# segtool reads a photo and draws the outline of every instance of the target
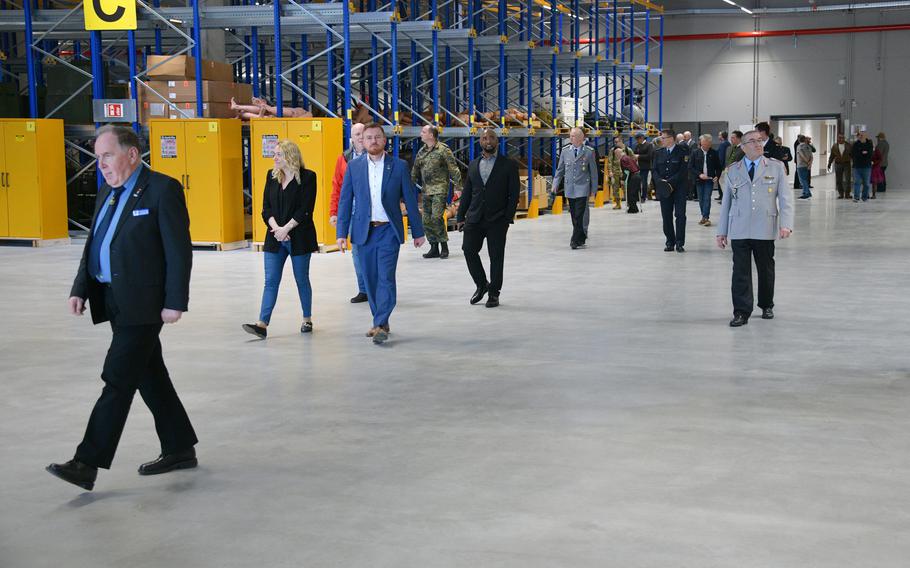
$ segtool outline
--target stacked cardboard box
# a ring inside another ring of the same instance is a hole
[[[532,183],[533,195],[538,198],[538,207],[542,209],[546,208],[548,203],[546,194],[548,189],[547,178],[536,173],[536,171],[532,171]],[[519,200],[517,210],[527,210],[529,207],[529,202],[527,188],[527,170],[519,169],[520,188]]]
[[[140,85],[138,95],[140,122],[153,118],[196,118],[197,108],[195,61],[191,56],[177,56],[167,62],[168,56],[148,56],[149,79],[145,85]],[[251,85],[232,82],[232,69],[230,65],[212,61],[202,60],[202,90],[203,118],[232,118],[237,114],[229,107],[232,98],[241,104],[249,104],[252,96]]]

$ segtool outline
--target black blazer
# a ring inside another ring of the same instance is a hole
[[[720,160],[717,151],[712,148],[707,151],[707,174],[709,178],[713,178],[718,177],[723,169],[720,164]],[[706,155],[700,147],[692,152],[689,166],[695,179],[698,180],[698,176],[703,173],[705,158]]]
[[[687,145],[676,144],[669,156],[665,148],[655,149],[652,171],[655,182],[656,193],[658,198],[666,198],[670,196],[670,192],[666,188],[665,184],[658,183],[658,180],[663,180],[668,182],[674,190],[684,190],[684,184],[687,179],[686,161],[690,151]]]
[[[780,146],[772,139],[769,139],[767,143],[764,147],[764,156],[767,158],[771,158],[780,160],[781,158]]]
[[[138,325],[161,324],[161,310],[167,308],[185,312],[188,308],[189,288],[192,259],[192,246],[189,229],[189,218],[182,186],[177,180],[140,166],[142,170],[124,208],[114,233],[110,248],[111,270],[111,287],[118,310],[115,321],[119,325]],[[70,294],[88,300],[93,322],[99,324],[112,318],[106,311],[103,286],[88,273],[87,260],[93,237],[90,231]],[[110,186],[104,184],[97,194],[92,226],[94,228],[99,211],[111,192]]]
[[[268,170],[264,191],[262,217],[267,227],[267,232],[263,248],[267,252],[278,252],[280,247],[279,243],[272,233],[268,223],[269,218],[274,216],[279,225],[283,225],[292,218],[299,224],[289,232],[292,256],[304,255],[318,250],[317,237],[313,217],[317,191],[317,179],[314,171],[300,168],[300,184],[293,179],[283,191],[279,182],[272,178],[272,170]],[[279,193],[282,191],[286,192],[281,197],[281,207],[279,211]]]
[[[456,220],[474,224],[485,222],[513,222],[519,198],[520,186],[518,167],[515,161],[499,153],[485,185],[479,171],[480,156],[470,162],[463,184],[463,190]]]

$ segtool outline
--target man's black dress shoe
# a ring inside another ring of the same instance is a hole
[[[685,251],[684,246],[680,245],[677,245],[676,248],[676,252],[680,253],[684,253]]]
[[[74,459],[62,464],[57,464],[53,463],[46,467],[46,471],[59,478],[89,491],[93,489],[97,474],[97,468],[83,463]]]
[[[665,252],[671,252],[674,250],[674,246],[672,245],[666,245],[664,249]]]
[[[485,305],[488,308],[494,308],[499,306],[499,297],[500,296],[496,295],[495,296],[491,294],[487,301]]]
[[[267,336],[267,328],[261,326],[257,324],[243,324],[242,327],[243,330],[264,340]]]
[[[770,308],[764,308],[762,311],[762,319],[764,319],[769,320],[774,318],[773,310]]]
[[[172,454],[159,456],[156,460],[142,464],[138,469],[139,475],[154,475],[166,473],[174,470],[195,468],[198,464],[196,456],[195,449],[191,447],[190,449],[180,452]]]
[[[471,305],[474,305],[480,302],[487,293],[488,285],[484,284],[486,285],[478,286],[473,296],[471,297],[470,302]]]
[[[350,299],[350,303],[360,303],[367,302],[368,300],[367,294],[362,292],[359,292],[358,294]]]
[[[576,250],[578,248],[578,244],[573,242],[571,244],[570,242],[570,247],[572,250]]]
[[[748,317],[746,317],[741,314],[734,314],[734,318],[729,323],[730,327],[739,327],[748,324]]]

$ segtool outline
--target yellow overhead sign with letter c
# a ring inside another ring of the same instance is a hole
[[[85,30],[137,30],[137,12],[135,0],[84,0],[83,5],[85,25]]]

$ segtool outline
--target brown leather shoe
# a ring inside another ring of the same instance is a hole
[[[389,326],[378,326],[372,328],[366,333],[366,337],[371,337],[369,338],[375,337],[379,330],[385,330],[386,334],[390,333]]]

